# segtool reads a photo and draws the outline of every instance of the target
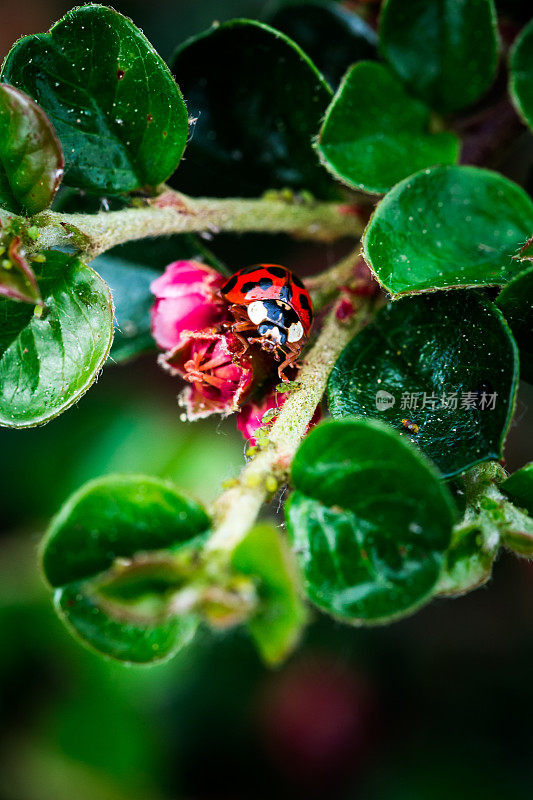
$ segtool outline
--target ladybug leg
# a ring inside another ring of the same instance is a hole
[[[255,325],[248,320],[241,320],[243,321],[236,322],[231,325],[230,328],[232,332],[235,336],[241,343],[243,346],[243,350],[237,355],[241,355],[249,349],[250,343],[245,337],[240,334],[245,331],[255,330]]]
[[[285,360],[279,365],[278,370],[278,374],[280,379],[284,382],[289,382],[289,378],[286,377],[284,373],[285,369],[293,364],[298,358],[300,354],[300,348],[291,348],[291,351],[287,355]]]
[[[232,314],[234,321],[227,321],[222,323],[222,327],[226,329],[226,330],[232,328],[235,323],[244,322],[244,321],[248,322],[250,321],[247,314],[244,309],[240,306],[236,304],[233,304],[228,307],[229,312]]]

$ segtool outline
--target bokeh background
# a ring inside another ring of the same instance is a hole
[[[533,796],[533,566],[507,555],[498,559],[490,585],[460,600],[439,600],[409,619],[383,629],[353,630],[316,616],[298,652],[278,671],[265,670],[244,634],[202,631],[192,645],[172,662],[153,668],[129,668],[103,660],[73,640],[54,615],[48,592],[37,571],[37,546],[48,520],[64,499],[85,480],[110,472],[143,472],[171,479],[206,502],[214,498],[222,481],[237,474],[245,447],[232,422],[184,425],[178,421],[175,383],[158,370],[151,355],[132,364],[105,369],[96,386],[71,410],[43,428],[27,431],[0,431],[0,696],[2,719],[0,734],[0,800],[252,800],[256,798],[348,800],[524,800]],[[112,5],[133,18],[166,59],[178,42],[208,26],[215,19],[262,15],[263,0],[142,0]],[[302,273],[336,257],[333,250],[298,248],[282,239],[247,238],[238,242],[226,237],[214,245],[228,262],[240,266],[261,257],[266,261],[283,256],[302,263]],[[3,56],[19,35],[45,30],[72,5],[58,0],[1,0],[0,52]],[[507,444],[508,465],[513,469],[531,459],[533,428],[533,389],[523,384],[515,422]],[[506,172],[526,185],[531,178],[516,153],[509,158]],[[507,2],[511,14],[520,15],[520,3]]]

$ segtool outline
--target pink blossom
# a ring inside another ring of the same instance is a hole
[[[232,333],[222,333],[212,328],[193,332],[185,332],[181,337],[180,344],[171,351],[160,356],[159,360],[163,367],[173,375],[179,375],[190,384],[181,395],[180,402],[184,407],[189,420],[204,418],[214,413],[228,414],[236,411],[253,387],[256,376],[255,362],[249,353],[241,355],[242,345]]]
[[[259,428],[270,425],[274,422],[281,407],[289,394],[277,392],[274,388],[260,399],[248,402],[243,405],[238,415],[237,422],[238,429],[249,442],[251,446],[255,446],[257,443],[256,433]],[[321,420],[322,414],[320,404],[317,408],[309,425],[307,431]],[[271,412],[264,418],[266,413]]]
[[[210,267],[196,261],[177,261],[168,265],[163,274],[151,283],[151,290],[156,299],[151,312],[151,324],[152,334],[158,345],[166,351],[178,347],[185,331],[197,331],[214,325],[229,318],[226,305],[217,294],[217,290],[223,285],[225,278]]]

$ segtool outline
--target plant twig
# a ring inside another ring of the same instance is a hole
[[[262,232],[287,233],[299,238],[322,241],[333,241],[342,237],[359,237],[363,229],[363,220],[353,213],[347,213],[345,205],[329,202],[290,202],[271,198],[251,199],[192,198],[167,192],[143,207],[93,214],[66,214],[49,211],[41,213],[31,221],[40,228],[40,234],[35,246],[41,249],[71,245],[85,252],[90,259],[121,243],[153,237],[190,232]]]
[[[213,507],[214,531],[206,547],[211,550],[231,550],[253,525],[262,506],[272,489],[272,482],[279,485],[286,482],[291,463],[325,390],[328,377],[339,354],[352,337],[368,322],[373,305],[372,301],[366,298],[360,300],[358,309],[350,319],[341,322],[337,319],[335,306],[331,311],[315,344],[306,357],[298,379],[299,387],[288,396],[269,434],[269,443],[244,468],[236,485],[228,489],[218,498]]]

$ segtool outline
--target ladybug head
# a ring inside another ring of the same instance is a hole
[[[277,300],[252,301],[247,310],[249,319],[257,326],[259,334],[264,340],[266,350],[284,346],[287,342],[296,343],[304,338],[303,326],[293,309],[287,303]]]
[[[264,350],[274,350],[284,345],[287,340],[287,334],[285,330],[270,322],[263,322],[258,327],[258,331],[259,335],[262,339],[262,345]]]

